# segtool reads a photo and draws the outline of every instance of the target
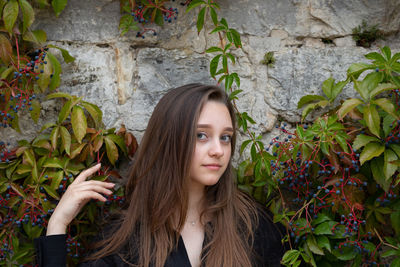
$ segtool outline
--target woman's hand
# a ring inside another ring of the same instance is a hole
[[[100,163],[92,167],[81,172],[69,186],[61,198],[49,221],[46,235],[64,234],[66,233],[66,229],[69,224],[76,216],[85,204],[91,199],[95,199],[104,202],[107,200],[102,194],[108,195],[112,194],[111,188],[113,188],[115,184],[111,183],[92,180],[86,181],[87,178],[99,170],[101,166]]]

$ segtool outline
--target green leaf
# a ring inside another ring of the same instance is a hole
[[[371,69],[375,69],[375,65],[368,64],[364,63],[354,63],[348,68],[347,72],[348,76],[353,76],[356,80],[360,75],[361,73],[367,70]]]
[[[340,147],[342,148],[344,152],[348,153],[348,146],[346,140],[349,138],[347,137],[343,134],[343,135],[338,133],[334,136],[335,140],[339,143]]]
[[[389,163],[398,159],[397,155],[390,149],[385,149],[384,154],[384,166],[383,170],[385,177],[387,180],[391,178],[392,176],[396,171],[398,167],[396,165]]]
[[[64,171],[62,170],[59,171],[50,173],[47,175],[53,179],[51,179],[51,183],[50,187],[54,190],[56,190],[58,189],[61,182],[64,176]]]
[[[383,118],[382,127],[384,132],[384,136],[387,137],[390,132],[391,132],[394,121],[396,121],[396,119],[389,114],[388,114]]]
[[[34,16],[34,11],[32,7],[28,1],[24,0],[19,0],[19,5],[21,9],[23,16],[23,32],[24,32],[31,26],[34,21],[35,17]]]
[[[0,15],[1,15],[5,5],[8,1],[6,0],[0,0]]]
[[[73,131],[76,138],[79,143],[81,143],[83,138],[86,134],[87,126],[87,122],[86,117],[82,108],[78,106],[74,106],[72,109],[71,118],[71,122]]]
[[[106,146],[106,148],[107,156],[110,161],[112,165],[115,165],[115,162],[118,158],[118,150],[114,142],[107,136],[104,139]]]
[[[318,225],[315,229],[313,233],[316,235],[331,235],[333,234],[332,231],[333,226],[336,224],[334,221],[327,221]]]
[[[371,160],[371,168],[374,180],[386,191],[384,192],[388,192],[391,182],[391,180],[389,180],[385,179],[385,176],[383,172],[384,161],[383,157],[379,157]]]
[[[396,113],[396,109],[392,102],[389,99],[385,98],[381,98],[377,99],[370,102],[376,104],[379,106],[386,112],[392,116],[392,117],[397,118],[398,118],[398,115]]]
[[[370,98],[372,98],[381,93],[386,91],[396,89],[397,87],[391,83],[381,83],[374,89],[370,92]]]
[[[218,69],[219,60],[222,55],[220,54],[216,56],[211,60],[210,65],[210,75],[214,78],[215,78],[217,67]]]
[[[61,53],[65,62],[66,63],[70,63],[76,60],[75,59],[75,58],[71,56],[67,50],[57,46],[49,44],[48,47],[51,48],[55,48],[62,52]]]
[[[375,137],[362,134],[358,134],[353,143],[353,148],[357,150],[369,143],[372,142],[379,142],[379,139]]]
[[[86,145],[86,143],[83,143],[78,146],[72,146],[71,149],[72,149],[70,155],[70,157],[71,159],[76,157],[82,150]]]
[[[232,35],[233,39],[233,44],[234,42],[235,47],[240,48],[242,46],[241,41],[240,35],[236,30],[231,28],[230,31]]]
[[[247,140],[243,142],[240,148],[240,154],[242,154],[244,150],[252,140]]]
[[[216,27],[218,24],[218,17],[216,12],[214,8],[212,7],[210,7],[210,14],[213,22]]]
[[[313,235],[309,235],[307,238],[306,242],[308,246],[312,253],[319,255],[324,255],[324,254],[323,250],[319,247],[316,241],[314,236]]]
[[[228,68],[227,57],[226,55],[222,55],[222,63],[223,69],[225,73],[228,73]]]
[[[384,152],[385,148],[384,146],[376,142],[371,142],[367,144],[363,150],[360,155],[360,164],[362,165],[367,161],[379,156],[380,155]]]
[[[41,66],[40,70],[43,70],[43,73],[41,73],[38,75],[39,79],[37,82],[43,93],[45,90],[49,85],[50,81],[50,77],[52,73],[53,69],[52,65],[47,54],[46,55],[45,60],[47,63],[48,64],[39,65]]]
[[[21,132],[19,124],[19,117],[17,113],[16,115],[15,113],[14,118],[11,123],[11,127],[19,133],[21,133]]]
[[[320,248],[324,248],[328,250],[330,253],[331,251],[331,247],[328,237],[324,236],[317,236],[316,239],[317,243]]]
[[[102,112],[100,108],[96,105],[85,101],[82,101],[81,104],[89,113],[93,119],[95,123],[96,128],[98,128],[101,126],[102,122]]]
[[[15,192],[23,198],[25,199],[26,197],[26,195],[22,188],[20,187],[21,186],[14,183],[11,183],[11,187],[13,190]]]
[[[20,161],[15,161],[17,162],[13,162],[11,165],[10,163],[6,170],[6,176],[7,178],[11,178],[11,177],[13,173],[17,167],[19,165]]]
[[[162,26],[163,26],[164,22],[163,15],[161,9],[157,8],[156,7],[155,11],[154,15],[155,14],[154,20],[157,25]]]
[[[234,81],[239,89],[240,87],[240,79],[237,73],[231,73],[231,75],[234,79]]]
[[[70,114],[71,109],[74,104],[75,103],[71,101],[73,100],[68,100],[63,106],[60,111],[59,115],[58,116],[58,124],[60,124],[65,121]]]
[[[317,106],[318,108],[318,103],[311,103],[313,104],[309,104],[303,109],[302,114],[302,120],[304,120],[310,112],[316,108]]]
[[[364,101],[368,101],[369,99],[368,100],[369,95],[367,91],[359,89],[361,88],[361,82],[356,80],[353,80],[353,85],[356,92],[358,92],[361,97]]]
[[[219,47],[214,46],[209,48],[204,52],[208,53],[221,52],[223,52],[223,50]]]
[[[327,79],[322,83],[322,89],[325,94],[328,98],[329,99],[331,99],[332,95],[332,91],[334,83],[334,79],[331,77]]]
[[[372,52],[365,55],[365,56],[367,59],[374,60],[375,65],[377,63],[381,63],[379,64],[386,62],[385,58],[380,54],[376,52]]]
[[[0,58],[4,63],[8,65],[11,59],[12,53],[13,53],[11,44],[9,40],[2,34],[0,34]],[[4,79],[7,77],[3,77],[3,72],[2,74],[2,78]],[[12,68],[11,71],[13,70]]]
[[[33,100],[31,100],[31,104],[32,110],[30,110],[30,113],[31,117],[35,123],[37,123],[40,115],[41,106],[39,101],[35,99]]]
[[[62,71],[61,66],[61,65],[56,57],[52,54],[48,52],[47,54],[48,58],[51,63],[53,70],[53,71],[49,87],[50,90],[52,91],[58,87],[59,87],[60,83],[60,75]]]
[[[303,106],[309,103],[314,102],[321,100],[326,100],[323,96],[317,95],[306,95],[301,98],[298,103],[297,106],[298,109],[302,108]]]
[[[230,53],[226,53],[226,56],[229,57],[229,58],[234,65],[236,62],[235,57]]]
[[[351,99],[347,99],[342,105],[339,109],[338,112],[338,116],[341,121],[345,116],[346,114],[352,110],[357,106],[363,103],[360,99],[353,98]]]
[[[397,237],[398,236],[400,235],[400,210],[395,210],[397,211],[392,212],[390,216],[391,220],[391,224],[396,233]],[[400,256],[400,251],[398,251],[397,252]]]
[[[202,4],[206,4],[206,2],[202,0],[195,0],[191,1],[189,5],[188,5],[186,9],[186,13],[187,13],[194,8]]]
[[[366,98],[371,99],[371,93],[378,85],[382,80],[383,78],[383,73],[381,72],[372,72],[368,74],[367,74],[365,78],[361,81],[359,88],[359,89],[363,94],[365,96],[369,96]]]
[[[14,68],[12,67],[10,67],[6,69],[1,73],[0,78],[3,79],[7,79],[7,78],[14,70]],[[0,49],[2,49],[1,47],[1,43],[0,45]],[[0,34],[0,40],[1,38],[2,34],[1,36]],[[1,57],[0,55],[0,59],[2,59]],[[1,50],[0,52],[1,54]],[[12,53],[11,51],[10,53]],[[10,46],[11,48],[11,45]]]
[[[198,34],[200,33],[203,27],[204,23],[206,7],[203,7],[200,11],[198,15],[197,22],[197,30]]]
[[[396,62],[400,59],[400,52],[399,52],[395,54],[394,54],[389,63],[392,64]]]
[[[387,46],[383,46],[385,47],[381,48],[382,53],[385,57],[388,62],[391,58],[391,51],[389,47]]]
[[[376,106],[372,104],[368,104],[364,109],[364,119],[368,128],[372,134],[376,135],[379,139],[380,137],[380,117],[376,109]]]
[[[16,172],[19,174],[24,174],[28,173],[32,171],[32,166],[27,165],[23,164],[21,164],[17,166]]]
[[[282,262],[283,264],[287,264],[291,266],[294,264],[300,255],[300,251],[292,249],[293,250],[286,251],[282,258]]]
[[[345,81],[339,81],[338,83],[334,84],[334,85],[332,89],[332,93],[330,101],[332,101],[336,98],[338,94],[340,94],[344,87],[348,82],[347,80]]]
[[[49,185],[43,184],[42,185],[43,187],[48,194],[53,198],[57,200],[60,198],[58,194],[55,189],[51,188]]]
[[[62,144],[63,148],[68,155],[70,155],[71,140],[71,136],[67,129],[65,127],[61,126],[60,127],[60,136],[61,134]]]
[[[67,4],[67,0],[52,0],[52,6],[55,13],[57,17],[59,16],[62,11],[63,11]]]
[[[33,152],[32,149],[26,149],[23,154],[24,155],[23,158],[24,162],[28,163],[30,166],[34,166],[36,164],[36,160]]]
[[[53,157],[46,159],[43,165],[43,167],[50,168],[57,168],[61,169],[63,168],[63,164],[62,160],[61,160],[56,157]]]
[[[55,150],[57,147],[58,140],[59,134],[59,130],[60,126],[56,126],[58,127],[54,127],[51,133],[50,138],[53,150]]]
[[[239,93],[243,92],[243,90],[235,90],[229,95],[229,99],[231,100],[236,99],[238,99],[237,96]]]
[[[400,158],[400,145],[394,144],[389,144],[389,147],[396,153],[399,158]]]
[[[314,226],[315,226],[321,223],[326,221],[330,221],[332,219],[326,215],[322,213],[319,213],[316,219],[315,219],[310,223]]]
[[[343,261],[349,261],[355,258],[358,254],[358,252],[352,247],[346,247],[342,246],[341,249],[334,249],[332,252],[335,257]]]
[[[110,134],[106,136],[107,138],[111,139],[114,143],[118,145],[125,155],[127,155],[127,148],[124,140],[123,137],[120,136],[115,134]]]
[[[15,0],[10,0],[5,6],[3,10],[3,19],[4,25],[6,30],[11,34],[15,23],[18,16],[19,10],[19,6],[17,1]]]
[[[210,33],[211,34],[222,31],[224,31],[227,29],[223,26],[217,26],[217,27],[213,29]]]
[[[388,250],[382,253],[381,256],[382,257],[398,256],[399,256],[399,252],[400,252],[399,250],[390,249],[392,250]],[[394,266],[392,265],[391,265],[392,267]],[[399,264],[398,266],[400,266]],[[399,222],[400,224],[400,221]],[[399,259],[400,261],[400,258]]]
[[[225,18],[221,18],[220,23],[226,28],[224,29],[228,29],[229,28],[227,22]]]
[[[41,44],[45,43],[47,40],[47,33],[42,30],[35,30],[33,31],[28,31],[23,34],[23,40],[35,43],[40,45]]]

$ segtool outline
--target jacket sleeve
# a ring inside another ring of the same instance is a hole
[[[35,249],[36,253],[36,262],[39,267],[67,267],[67,247],[66,243],[67,235],[62,235],[58,235],[42,236],[34,240]],[[83,262],[78,265],[80,267],[104,267],[113,266],[117,267],[122,266],[122,261],[118,255],[112,255],[98,260],[92,261]]]
[[[36,261],[39,267],[62,267],[66,266],[67,249],[66,244],[66,240],[67,236],[64,234],[60,235],[42,236],[34,240],[34,242],[36,253]]]

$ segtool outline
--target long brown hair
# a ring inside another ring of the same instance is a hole
[[[212,100],[225,104],[229,111],[234,129],[235,127],[235,115],[231,104],[225,92],[218,87],[199,84],[189,84],[169,91],[157,104],[149,121],[147,128],[135,157],[126,187],[127,206],[122,210],[118,227],[112,235],[96,244],[102,248],[92,255],[90,259],[100,258],[115,253],[121,253],[124,260],[128,262],[132,259],[136,259],[134,266],[147,267],[151,265],[162,267],[171,251],[177,248],[179,234],[183,227],[185,221],[188,205],[188,196],[187,187],[192,156],[195,148],[197,122],[201,111],[206,101]],[[251,251],[254,229],[258,223],[258,219],[255,205],[247,196],[239,191],[234,183],[234,177],[232,173],[231,162],[217,184],[206,188],[205,200],[206,204],[201,214],[202,221],[206,218],[210,218],[210,223],[205,224],[205,234],[208,241],[202,252],[202,266],[213,267],[234,267],[251,266],[253,256]],[[236,130],[232,140],[232,154],[235,148]]]

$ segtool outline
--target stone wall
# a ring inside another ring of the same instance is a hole
[[[292,125],[299,121],[301,112],[296,107],[298,101],[304,94],[321,94],[321,82],[331,76],[336,79],[343,79],[347,68],[351,63],[365,61],[363,55],[370,51],[376,51],[379,46],[388,45],[397,51],[400,47],[400,0],[218,0],[222,8],[218,15],[226,18],[229,24],[242,34],[243,49],[235,51],[239,62],[232,68],[240,75],[243,92],[238,108],[249,113],[258,123],[252,129],[263,134],[266,140],[277,134],[274,129],[275,124],[285,121]],[[107,127],[120,127],[122,123],[140,139],[154,106],[167,89],[190,82],[216,83],[210,77],[208,69],[211,56],[204,53],[205,48],[217,43],[216,36],[207,34],[213,28],[208,24],[205,31],[198,35],[194,13],[185,14],[179,0],[170,4],[180,10],[177,20],[161,28],[153,25],[158,35],[148,34],[144,39],[135,37],[136,33],[132,31],[121,38],[118,31],[119,17],[119,0],[69,0],[66,8],[57,19],[52,12],[40,11],[36,18],[35,27],[46,30],[49,41],[68,50],[77,59],[72,64],[63,64],[62,86],[58,89],[81,97],[100,106],[104,114],[104,121]],[[54,120],[57,106],[54,101],[44,101],[42,114],[39,124],[35,126],[30,120],[22,120],[22,135],[10,129],[1,129],[0,140],[14,141],[21,138],[32,138],[44,123]],[[372,25],[377,23],[387,38],[377,42],[369,49],[356,46],[351,36],[353,28],[361,24],[363,20]],[[265,53],[270,51],[275,52],[275,67],[268,67],[260,63]],[[353,94],[351,88],[347,88],[342,97]],[[333,42],[322,42],[329,39]]]

